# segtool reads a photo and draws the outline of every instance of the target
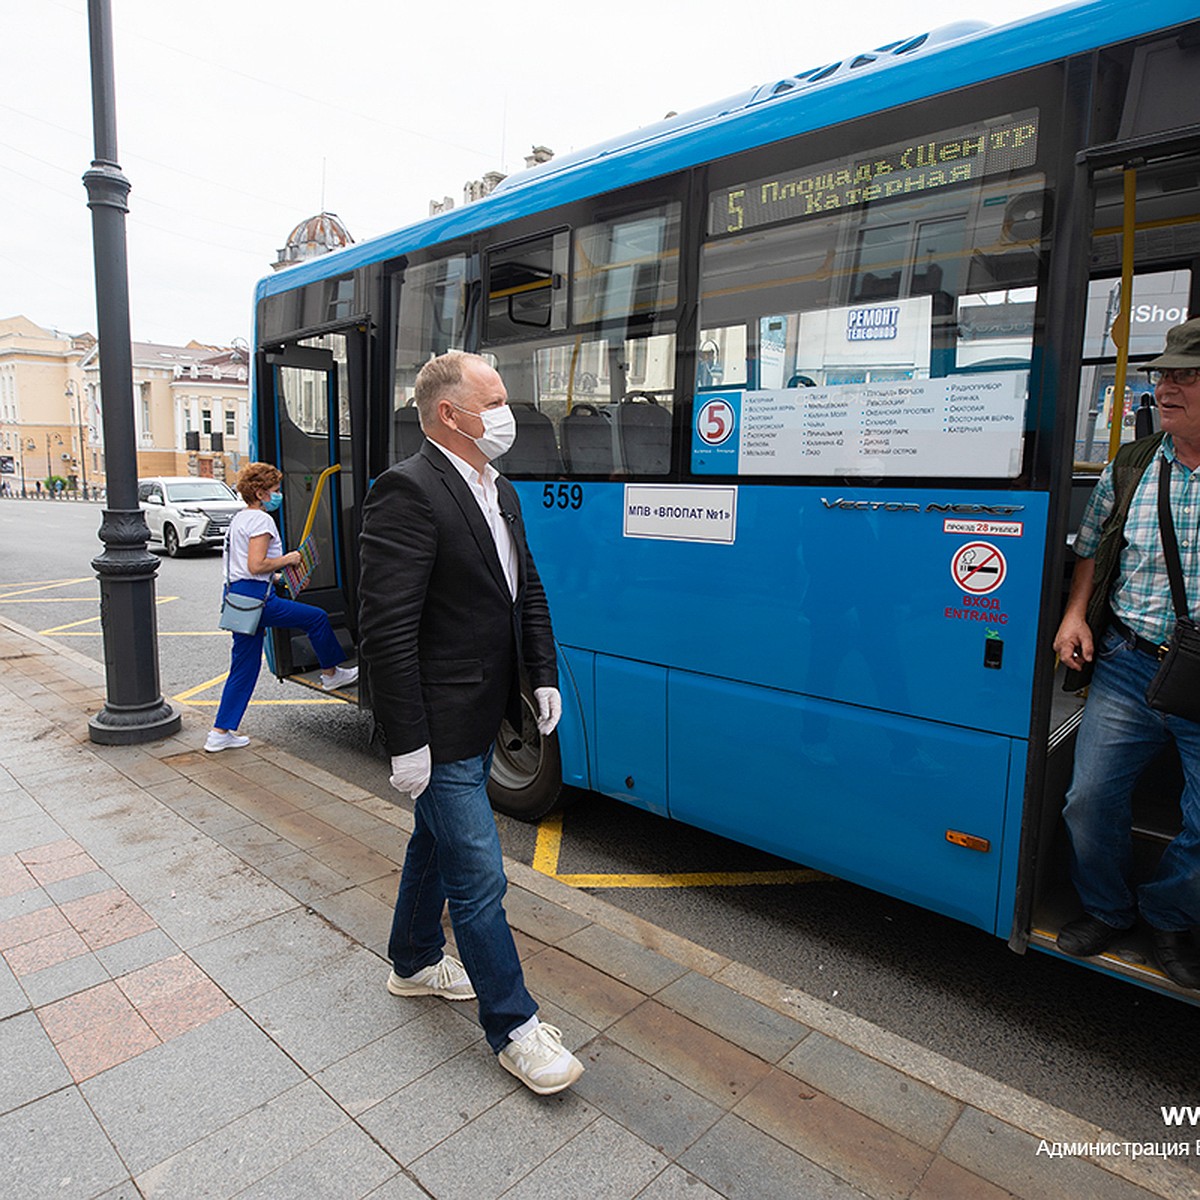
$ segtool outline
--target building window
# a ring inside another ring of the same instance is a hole
[[[235,411],[231,408],[227,408],[224,414],[225,436],[232,439],[236,437],[236,416]]]
[[[212,412],[210,407],[206,406],[202,408],[201,418],[202,424],[202,432],[205,434],[212,434]]]

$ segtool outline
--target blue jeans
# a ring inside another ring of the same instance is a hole
[[[322,668],[337,666],[346,658],[326,613],[318,607],[278,597],[271,585],[255,580],[234,580],[229,587],[231,592],[260,599],[265,593],[267,598],[256,633],[252,635],[234,633],[230,671],[224,687],[214,726],[219,729],[236,730],[241,722],[257,681],[261,666],[264,637],[268,628],[301,628],[308,635]]]
[[[525,988],[522,970],[502,902],[507,886],[498,834],[485,788],[493,755],[491,748],[486,754],[454,762],[433,764],[429,786],[415,801],[415,827],[408,845],[397,898],[388,951],[396,973],[404,978],[440,961],[446,943],[440,920],[447,901],[458,951],[478,997],[480,1021],[492,1050],[498,1053],[508,1043],[508,1034],[536,1013],[537,1006]]]
[[[1101,641],[1095,672],[1078,736],[1073,777],[1064,812],[1070,842],[1072,879],[1086,912],[1116,929],[1132,927],[1139,909],[1146,922],[1159,930],[1180,931],[1200,923],[1200,724],[1152,710],[1145,701],[1145,689],[1158,668],[1157,660],[1134,648],[1123,636],[1110,628]],[[1132,790],[1142,769],[1174,737],[1183,762],[1185,785],[1181,800],[1183,829],[1165,850],[1152,879],[1137,889],[1136,902],[1130,883],[1132,852]]]

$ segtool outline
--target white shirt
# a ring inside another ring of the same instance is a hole
[[[480,471],[438,442],[429,439],[431,444],[443,453],[461,474],[476,500],[493,536],[497,553],[511,596],[515,599],[517,592],[517,561],[515,544],[508,520],[500,510],[496,480],[500,473],[489,463]]]
[[[267,554],[268,559],[282,557],[282,545],[278,529],[272,517],[263,510],[246,508],[237,512],[232,519],[226,537],[229,577],[231,581],[252,579],[267,582],[273,577],[271,571],[254,576],[248,569],[248,552],[251,538],[265,534],[270,536]]]

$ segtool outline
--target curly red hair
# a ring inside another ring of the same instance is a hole
[[[243,467],[238,476],[236,486],[243,499],[249,504],[259,501],[261,492],[269,492],[282,481],[282,473],[272,464],[261,462],[252,462]]]

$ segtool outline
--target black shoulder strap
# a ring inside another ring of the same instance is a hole
[[[1159,471],[1158,504],[1159,527],[1170,585],[1173,606],[1178,620],[1189,617],[1180,556],[1170,503],[1170,482],[1172,463],[1165,455],[1161,460]]]

